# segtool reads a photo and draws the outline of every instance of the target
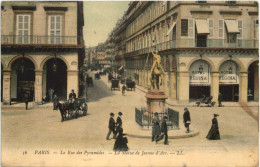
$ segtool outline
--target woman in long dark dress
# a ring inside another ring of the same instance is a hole
[[[128,149],[127,143],[128,143],[127,137],[122,137],[126,134],[123,134],[123,130],[120,126],[118,130],[119,134],[116,139],[113,150],[116,151],[128,151],[129,147]]]
[[[214,114],[214,118],[212,120],[212,125],[210,131],[209,131],[207,136],[206,137],[207,139],[212,140],[220,140],[220,135],[219,131],[218,122],[216,117],[220,115],[217,114]]]

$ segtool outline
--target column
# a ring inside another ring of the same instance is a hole
[[[71,71],[67,71],[67,97],[68,97],[70,92],[71,92],[72,89],[74,89],[75,94],[76,92],[77,98],[79,94],[78,83],[78,71],[76,70],[69,70]]]
[[[147,88],[147,68],[144,68],[144,87]]]
[[[42,88],[43,84],[42,85],[43,76],[43,72],[41,71],[35,71],[35,85],[34,85],[35,87],[34,92],[35,102],[38,104],[42,104],[42,94],[43,96],[42,92]]]
[[[48,71],[44,70],[42,76],[42,95],[43,97],[47,96],[46,92],[47,93],[46,87],[47,89],[46,85],[47,87],[47,72]]]
[[[248,83],[248,73],[246,72],[240,72],[240,77],[239,92],[239,102],[242,103],[247,103],[247,99]]]
[[[3,104],[5,104],[10,105],[11,103],[11,91],[10,86],[11,84],[10,80],[11,82],[11,71],[3,71]]]
[[[217,103],[218,103],[219,85],[219,72],[215,71],[211,73],[212,75],[211,91],[211,96],[213,96],[212,102],[213,101]]]
[[[178,71],[178,79],[177,88],[178,86],[177,92],[178,100],[181,102],[188,102],[189,100],[189,72],[187,71]]]

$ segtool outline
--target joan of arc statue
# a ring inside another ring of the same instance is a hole
[[[159,89],[159,84],[161,87],[163,80],[163,76],[164,72],[161,62],[161,57],[158,53],[158,51],[155,52],[155,54],[152,50],[153,60],[153,64],[151,70],[151,84],[154,90],[155,89]]]

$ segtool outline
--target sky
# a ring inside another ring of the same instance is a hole
[[[108,35],[112,30],[115,26],[118,19],[122,18],[122,17],[124,13],[128,8],[129,1],[84,1],[84,33],[85,46],[88,47],[97,46],[99,42],[100,43],[105,42],[108,37]]]

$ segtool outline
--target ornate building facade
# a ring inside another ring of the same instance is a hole
[[[80,77],[79,68],[83,65],[85,55],[84,51],[83,30],[84,23],[83,12],[83,2],[60,2],[56,1],[48,2],[28,2],[11,2],[6,1],[1,3],[1,18],[1,41],[2,45],[1,49],[2,85],[2,99],[5,104],[11,104],[11,101],[22,101],[23,91],[30,91],[30,99],[38,104],[42,103],[42,99],[46,96],[48,97],[48,91],[51,89],[62,99],[66,100],[72,88],[79,95],[79,81]]]
[[[258,3],[251,1],[182,1],[139,2],[135,1],[130,3],[122,24],[117,28],[118,32],[125,32],[125,38],[122,40],[125,44],[125,52],[123,56],[127,75],[136,81],[138,85],[146,88],[150,88],[150,70],[153,60],[151,52],[157,50],[161,56],[165,73],[162,88],[170,99],[176,100],[182,102],[192,101],[203,96],[213,96],[213,101],[217,101],[219,93],[223,93],[223,101],[237,101],[244,103],[251,100],[258,101],[259,96],[258,82],[259,84],[258,71],[259,54],[258,49]],[[116,55],[116,60],[120,59],[120,55]]]

